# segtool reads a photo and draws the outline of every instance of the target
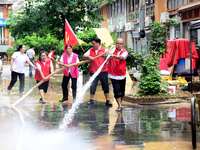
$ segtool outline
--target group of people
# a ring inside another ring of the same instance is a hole
[[[97,87],[99,80],[100,80],[102,88],[104,92],[105,98],[105,105],[108,107],[112,107],[112,104],[109,98],[109,77],[112,83],[114,96],[118,105],[117,109],[119,112],[122,108],[121,104],[125,94],[126,76],[126,60],[128,53],[124,47],[124,42],[122,38],[117,39],[115,51],[111,52],[102,47],[100,38],[96,38],[91,41],[93,46],[83,55],[83,59],[86,59],[90,61],[88,70],[91,77],[106,60],[106,55],[111,55],[108,61],[104,66],[100,73],[95,79],[92,83],[90,90],[90,99],[88,103],[90,105],[94,105],[96,101],[95,100],[95,95]],[[40,51],[39,58],[37,61],[30,60],[30,58],[25,53],[25,49],[23,45],[20,45],[15,53],[13,53],[11,61],[11,80],[9,85],[7,89],[10,91],[16,82],[18,77],[20,82],[20,86],[19,90],[21,94],[24,92],[25,68],[25,64],[28,63],[30,67],[35,69],[35,79],[37,83],[42,81],[44,82],[38,86],[41,96],[40,103],[46,103],[45,99],[45,95],[47,92],[50,78],[50,74],[54,71],[52,60],[44,50]],[[79,74],[79,58],[77,54],[73,52],[73,47],[70,45],[66,45],[63,53],[60,59],[57,63],[63,67],[63,79],[61,84],[63,96],[61,101],[64,105],[68,104],[68,86],[70,79],[71,81],[72,95],[74,100],[76,98],[77,88],[77,81]]]

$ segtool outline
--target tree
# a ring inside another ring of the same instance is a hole
[[[161,77],[158,66],[160,58],[160,56],[164,53],[165,49],[165,44],[167,37],[167,30],[166,26],[157,22],[153,22],[150,27],[151,31],[149,41],[150,44],[149,49],[150,53],[142,65],[142,72],[141,81],[139,86],[142,94],[147,95],[155,95],[160,93],[161,91],[164,92],[166,91],[162,91]]]
[[[59,39],[63,39],[63,33],[64,19],[66,18],[70,23],[73,29],[77,31],[77,28],[83,28],[98,27],[100,22],[101,18],[97,10],[100,0],[45,0],[25,0],[25,9],[20,13],[16,15],[11,15],[10,24],[10,30],[13,37],[18,38],[22,38],[26,36],[31,34],[36,33],[40,36],[43,36],[48,33],[54,35]]]

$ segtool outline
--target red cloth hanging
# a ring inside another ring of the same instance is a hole
[[[165,64],[167,64],[168,67],[171,67],[172,65],[176,65],[181,58],[185,58],[185,59],[190,57],[190,41],[187,39],[176,39],[174,40],[168,40],[166,46],[167,44],[166,51],[166,52],[160,60],[160,68],[166,68]],[[192,68],[195,69],[196,67],[196,61],[199,57],[196,48],[195,42],[193,42],[191,43],[192,55]]]
[[[166,58],[160,58],[160,70],[168,70],[168,67]]]
[[[176,44],[174,40],[168,40],[167,43],[166,54],[165,55],[168,66],[172,66],[173,64],[174,59],[175,55]]]

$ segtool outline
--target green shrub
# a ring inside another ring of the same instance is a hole
[[[13,48],[9,48],[7,51],[7,54],[9,58],[10,58],[12,54],[17,50],[15,49],[12,47]]]
[[[90,43],[92,39],[93,39],[98,36],[96,34],[94,30],[94,29],[91,28],[83,31],[79,31],[77,34],[77,37],[87,43]]]
[[[144,60],[144,62],[142,65],[142,72],[141,81],[139,86],[142,94],[147,95],[154,95],[158,94],[162,92],[166,92],[166,89],[167,85],[162,83],[161,82],[161,77],[160,72],[158,66],[160,56],[164,53],[165,49],[165,44],[167,36],[167,30],[166,26],[157,22],[153,22],[150,27],[151,31],[150,35],[149,40],[150,45],[149,46],[150,56]]]
[[[157,55],[157,57],[159,57],[164,53],[165,49],[165,44],[167,36],[167,31],[166,26],[160,23],[156,22],[155,22],[151,24],[150,28],[151,30],[149,40],[150,45],[149,48],[151,54],[153,55]]]
[[[161,80],[160,73],[157,67],[157,58],[156,60],[153,56],[149,56],[149,57],[145,59],[143,64],[142,67],[142,72],[141,81],[139,86],[142,94],[147,95],[153,95],[158,94],[161,90]]]
[[[25,37],[21,39],[17,39],[15,42],[14,47],[15,49],[18,45],[22,44],[25,45],[30,48],[33,47],[34,47],[37,54],[38,54],[38,52],[42,49],[49,50],[53,48],[60,54],[63,49],[63,41],[59,41],[56,37],[51,35],[52,34],[48,34],[44,36],[38,36],[37,34],[33,34],[31,35],[25,36]]]
[[[143,61],[143,57],[140,53],[130,50],[132,49],[128,49],[129,53],[129,54],[126,61],[127,62],[127,66],[129,70],[130,69],[134,67],[137,67],[142,65],[144,60]]]

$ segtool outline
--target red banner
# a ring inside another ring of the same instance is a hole
[[[69,23],[65,18],[65,33],[64,42],[64,46],[66,46],[68,44],[74,46],[78,44],[78,40],[76,36]]]

